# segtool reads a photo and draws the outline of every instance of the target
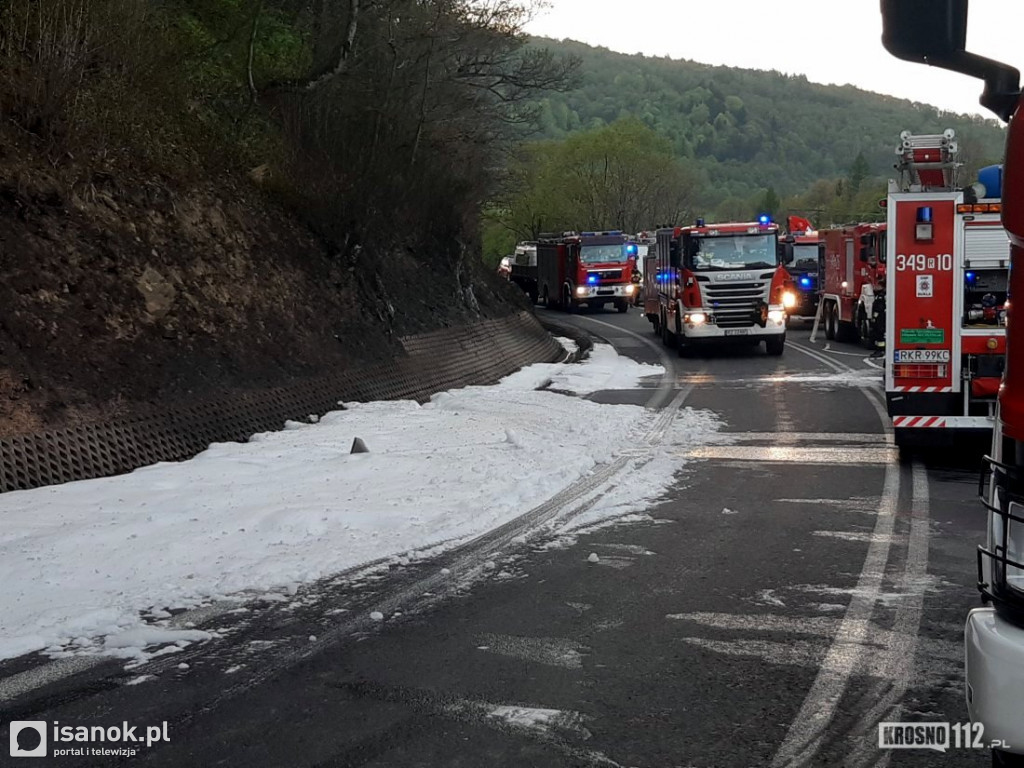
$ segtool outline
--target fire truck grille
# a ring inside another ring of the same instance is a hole
[[[760,281],[745,283],[704,283],[701,287],[707,305],[709,305],[719,327],[726,328],[752,327],[755,323],[754,319],[757,306],[762,300],[767,303],[770,281]]]
[[[608,281],[621,279],[622,275],[622,269],[618,270],[613,270],[591,271],[587,272],[589,276],[596,276],[599,281]]]

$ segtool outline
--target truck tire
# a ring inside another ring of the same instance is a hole
[[[564,287],[562,294],[562,309],[567,313],[571,313],[575,310],[573,303],[571,292],[568,287]]]
[[[781,356],[783,353],[785,348],[786,334],[785,333],[775,336],[771,336],[765,339],[765,343],[766,351],[769,356]]]
[[[836,334],[836,323],[837,319],[835,309],[835,304],[832,302],[827,302],[823,311],[825,326],[825,333],[826,339],[830,341],[835,340]]]
[[[547,286],[544,286],[542,294],[542,304],[545,308],[550,309],[552,308],[552,303],[551,303]]]
[[[655,335],[660,335],[661,331],[660,326],[660,317],[655,315],[648,315],[648,319],[649,319],[653,326],[653,331]]]
[[[615,302],[615,307],[619,313],[627,313],[629,308],[629,304],[627,300],[622,299]]]
[[[536,305],[538,302],[538,290],[534,285],[529,292],[529,297],[531,305]]]

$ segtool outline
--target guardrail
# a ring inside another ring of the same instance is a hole
[[[303,420],[339,409],[340,402],[398,399],[428,400],[433,393],[463,386],[491,384],[527,364],[560,360],[565,352],[529,313],[523,312],[505,317],[403,338],[403,354],[392,360],[282,387],[254,391],[173,406],[158,414],[103,423],[81,425],[0,439],[0,493],[119,474],[162,461],[178,461],[191,458],[215,442],[246,442],[252,434],[282,429],[286,420]]]

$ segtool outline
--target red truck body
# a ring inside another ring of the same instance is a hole
[[[821,319],[828,339],[869,342],[874,334],[871,325],[875,298],[883,293],[886,269],[886,255],[887,225],[883,223],[863,223],[847,227],[823,230],[819,234],[824,245],[820,293]]]
[[[540,300],[545,306],[571,311],[582,305],[592,308],[613,304],[619,312],[626,312],[637,289],[632,276],[637,267],[637,244],[620,231],[602,232],[568,233],[561,236],[542,236],[537,246],[538,290]]]

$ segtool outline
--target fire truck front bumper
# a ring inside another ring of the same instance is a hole
[[[580,285],[575,290],[575,299],[581,302],[612,301],[619,299],[627,299],[632,300],[639,289],[637,285],[632,283],[624,283],[609,285]]]
[[[966,697],[970,720],[984,724],[984,743],[989,744],[998,739],[1006,745],[1005,750],[1013,753],[1024,754],[1024,710],[1021,706],[1021,692],[1024,688],[1024,629],[998,615],[992,606],[972,609],[967,618],[965,630],[965,661]]]
[[[754,323],[741,327],[723,327],[718,325],[713,314],[701,311],[690,311],[681,317],[681,329],[685,338],[696,342],[728,339],[740,341],[744,339],[760,339],[784,334],[786,330],[786,312],[781,308],[770,308],[764,327]]]

